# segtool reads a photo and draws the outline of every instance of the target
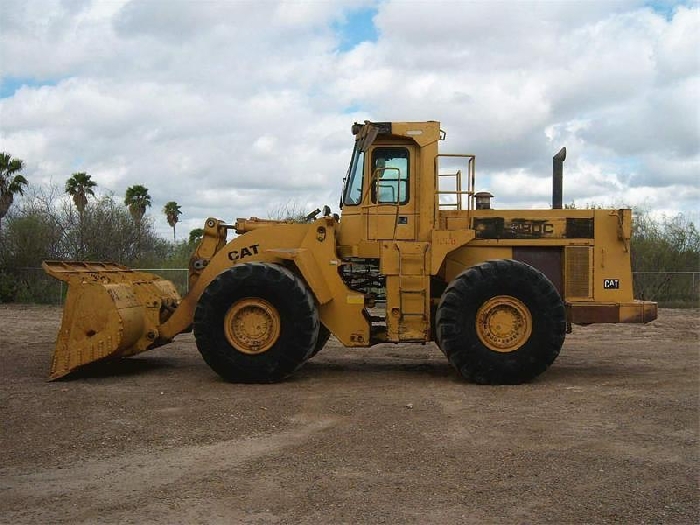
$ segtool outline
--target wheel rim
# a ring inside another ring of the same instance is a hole
[[[476,317],[476,331],[479,338],[484,345],[494,351],[505,353],[517,350],[528,340],[532,332],[532,317],[528,308],[519,300],[511,296],[502,295],[491,298],[478,309]]]
[[[224,318],[224,327],[225,335],[229,343],[241,352],[252,355],[260,354],[270,349],[279,338],[281,325],[280,317],[276,309],[268,302],[260,298],[244,298],[233,304],[229,309]]]

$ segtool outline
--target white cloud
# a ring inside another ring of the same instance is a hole
[[[444,151],[477,153],[478,187],[496,194],[495,206],[549,206],[551,188],[551,156],[566,144],[564,201],[650,203],[662,209],[697,210],[700,149],[700,9],[681,5],[657,13],[639,1],[603,2],[284,2],[211,2],[159,1],[72,1],[56,2],[5,0],[0,18],[0,74],[4,79],[27,78],[54,84],[20,89],[10,98],[0,99],[0,141],[3,149],[26,161],[29,180],[62,182],[75,170],[90,172],[103,189],[121,195],[129,184],[146,184],[154,198],[153,214],[165,235],[170,231],[158,212],[166,201],[176,200],[183,208],[181,237],[211,215],[229,219],[250,215],[264,216],[287,200],[315,207],[327,203],[336,209],[341,180],[347,168],[352,141],[349,131],[352,120],[440,120],[449,137]],[[378,39],[341,53],[334,23],[345,20],[350,10],[375,4]]]

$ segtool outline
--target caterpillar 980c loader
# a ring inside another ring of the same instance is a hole
[[[203,238],[190,259],[188,294],[181,299],[171,282],[111,263],[45,261],[46,272],[70,284],[50,377],[54,380],[91,361],[133,355],[168,343],[179,334],[193,329],[198,349],[209,366],[227,381],[275,382],[292,373],[323,347],[331,333],[346,347],[365,347],[380,343],[426,343],[433,340],[463,377],[478,383],[520,383],[536,377],[554,361],[572,324],[652,322],[657,316],[657,303],[634,300],[630,260],[631,210],[561,210],[561,170],[565,148],[554,157],[554,210],[491,210],[489,193],[475,193],[475,156],[439,154],[438,142],[445,137],[438,122],[368,122],[352,125],[355,144],[341,199],[342,216],[332,215],[328,206],[299,223],[253,218],[237,220],[233,226],[215,218],[206,219]],[[228,241],[229,229],[238,234]]]

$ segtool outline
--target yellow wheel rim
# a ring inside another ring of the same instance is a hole
[[[227,340],[233,347],[246,354],[254,355],[263,353],[270,349],[279,338],[281,325],[280,317],[276,309],[268,302],[260,298],[244,298],[233,304],[229,309],[224,318],[224,330]]]
[[[528,308],[519,300],[513,297],[505,295],[499,295],[488,300],[477,310],[476,321],[476,333],[483,344],[491,350],[504,353],[515,351],[521,347],[529,338],[532,332],[532,317]]]

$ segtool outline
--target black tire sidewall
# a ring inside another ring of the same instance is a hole
[[[467,270],[456,277],[441,298],[437,319],[438,339],[441,348],[455,368],[465,377],[478,383],[522,383],[538,375],[552,363],[559,353],[565,334],[565,311],[560,296],[549,280],[539,270],[518,261],[501,260],[487,262]],[[527,341],[517,350],[510,352],[498,352],[490,349],[477,337],[476,320],[478,309],[488,300],[499,295],[515,297],[529,310],[532,320],[532,332]]]
[[[311,355],[317,341],[319,325],[318,314],[312,297],[302,280],[285,268],[277,265],[264,263],[249,263],[232,267],[215,278],[202,295],[196,309],[194,323],[194,331],[198,349],[209,366],[226,380],[240,382],[272,382],[280,380],[293,372]],[[243,298],[261,298],[268,302],[276,309],[280,319],[280,336],[269,350],[259,354],[248,354],[239,350],[230,344],[224,332],[224,318],[231,306]]]
[[[331,334],[329,329],[321,322],[319,325],[319,331],[317,341],[314,349],[309,358],[313,357],[324,348],[329,339]]]

